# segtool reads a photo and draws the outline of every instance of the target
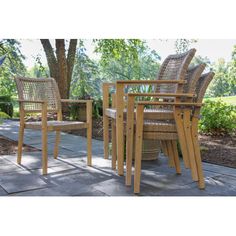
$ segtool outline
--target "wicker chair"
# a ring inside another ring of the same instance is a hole
[[[159,128],[159,124],[154,121],[148,123],[144,121],[144,105],[170,105],[174,107],[175,121],[180,118],[178,116],[179,109],[181,109],[182,115],[182,121],[185,125],[183,132],[186,134],[185,139],[189,140],[187,148],[188,152],[193,154],[194,160],[196,166],[197,174],[198,185],[201,190],[205,188],[204,178],[202,168],[200,152],[199,144],[198,139],[198,125],[200,110],[202,104],[202,100],[205,93],[207,87],[214,76],[214,72],[210,72],[201,76],[197,83],[196,88],[197,97],[193,98],[193,102],[154,102],[146,101],[138,102],[136,116],[136,128],[135,147],[136,145],[135,154],[135,164],[134,187],[134,193],[140,193],[141,162],[141,158],[142,142],[143,138],[148,139],[168,139],[175,140],[179,139],[177,129],[177,122],[173,123],[172,125],[168,124],[169,134],[166,133],[164,137],[162,132]],[[173,155],[177,174],[180,173],[180,165],[176,153],[171,153],[172,157]],[[127,175],[131,175],[131,168],[129,165],[127,168]],[[191,116],[184,116],[186,111]],[[178,150],[172,149],[176,152]]]
[[[17,163],[21,165],[22,153],[22,149],[24,133],[24,129],[33,129],[42,131],[42,163],[43,175],[47,174],[47,164],[48,160],[47,153],[47,132],[52,131],[56,131],[56,136],[54,150],[54,158],[56,159],[58,155],[59,144],[60,140],[60,131],[80,129],[87,129],[87,164],[90,165],[92,164],[91,148],[92,142],[91,143],[92,133],[92,100],[77,100],[61,99],[60,97],[59,90],[57,84],[53,78],[42,78],[38,79],[34,78],[25,78],[19,77],[15,79],[16,83],[18,92],[20,112],[20,124],[19,133],[18,148]],[[86,103],[87,115],[87,122],[71,121],[62,121],[62,114],[61,103]],[[28,113],[42,113],[42,121],[28,122],[25,121],[25,115]],[[57,121],[47,121],[47,112],[57,113]]]
[[[108,159],[109,153],[108,149],[109,139],[109,118],[113,119],[112,120],[112,137],[116,139],[117,144],[115,148],[113,146],[113,155],[117,155],[118,171],[119,176],[124,174],[124,123],[123,125],[126,110],[124,110],[125,106],[125,102],[124,98],[126,95],[123,89],[127,86],[140,85],[156,85],[156,90],[159,90],[159,96],[166,97],[170,97],[177,93],[179,96],[183,96],[192,97],[194,94],[182,94],[183,86],[186,82],[185,77],[188,67],[196,51],[195,49],[192,49],[187,52],[182,54],[172,55],[168,56],[163,63],[161,67],[158,75],[157,80],[143,80],[121,81],[116,81],[116,83],[103,83],[103,120],[104,142],[104,157]],[[168,111],[164,112],[156,109],[151,112],[145,112],[145,119],[158,115],[168,117]],[[113,110],[109,106],[109,87],[115,87],[116,91],[115,96],[113,96]],[[113,168],[115,164],[113,161]],[[113,158],[114,161],[117,158]]]
[[[175,126],[175,113],[172,106],[161,106],[165,108],[158,107],[154,109],[148,109],[144,110],[144,131],[158,131],[158,136],[156,135],[154,140],[160,140],[163,152],[169,157],[169,167],[175,167],[177,173],[181,173],[178,159],[177,144],[177,140],[179,141],[180,145],[183,155],[184,163],[186,168],[191,168],[191,171],[193,180],[198,180],[197,172],[197,168],[195,163],[193,154],[189,152],[188,147],[190,144],[190,140],[185,137],[189,135],[187,127],[188,123],[182,122],[184,121],[176,117],[177,123]],[[132,163],[132,157],[133,139],[131,140],[133,136],[134,129],[133,124],[134,114],[131,109],[134,109],[134,97],[141,96],[152,97],[159,97],[159,93],[153,94],[134,94],[128,93],[128,106],[127,125],[127,129],[126,158],[126,167],[127,171],[126,176],[126,185],[131,185],[131,171],[130,171]],[[189,68],[186,75],[186,83],[183,88],[184,94],[195,94],[196,84],[205,68],[205,64],[201,64],[196,66]],[[176,97],[176,99],[170,98],[163,100],[169,102],[177,100],[178,102],[179,98],[182,102],[192,102],[192,97],[185,97]],[[151,112],[155,113],[148,119],[145,118],[145,113]],[[178,113],[182,111],[175,109]]]

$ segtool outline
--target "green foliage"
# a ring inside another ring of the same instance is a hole
[[[9,115],[4,112],[0,111],[0,119],[9,119],[11,117]]]
[[[0,96],[0,111],[4,112],[4,113],[8,114],[8,116],[12,117],[13,115],[13,106],[11,98],[11,96],[6,96],[6,95],[4,96]]]
[[[236,46],[235,44],[232,54],[232,59],[230,63],[229,64],[229,81],[230,91],[229,95],[236,95]]]
[[[0,125],[2,123],[4,119],[9,119],[10,118],[9,115],[8,115],[5,113],[1,111],[0,112]]]
[[[191,64],[192,65],[198,65],[202,63],[205,63],[206,64],[206,68],[210,69],[211,71],[212,69],[212,65],[210,59],[207,57],[203,57],[199,55],[197,56],[196,56],[192,59]]]
[[[236,106],[232,105],[228,105],[222,101],[221,100],[215,101],[213,101],[207,100],[201,110],[201,119],[199,125],[200,130],[204,133],[213,134],[224,134],[228,133],[231,134],[235,132],[236,130]]]
[[[214,97],[227,96],[231,95],[230,77],[229,70],[229,64],[224,61],[223,59],[219,59],[218,62],[214,63],[213,66],[213,70],[215,73],[215,74],[214,78],[209,86],[208,91],[207,89],[206,96],[209,97]]]
[[[191,44],[197,42],[197,40],[195,39],[177,39],[175,42],[175,47],[176,53],[182,53],[188,51],[190,48]]]
[[[94,40],[95,44],[96,42],[97,44],[94,52],[101,53],[101,63],[104,67],[105,66],[109,63],[111,59],[116,60],[120,60],[120,59],[124,60],[128,63],[131,61],[137,61],[138,59],[138,48],[141,49],[145,46],[142,40],[136,39],[102,39],[100,40]]]
[[[41,56],[38,54],[35,59],[36,63],[35,64],[32,68],[28,69],[27,74],[30,77],[38,78],[49,77],[50,73],[49,72],[49,68],[43,65],[41,61]]]
[[[74,68],[72,77],[71,84],[70,96],[73,98],[78,98],[82,99],[89,98],[97,99],[101,97],[102,91],[101,89],[103,80],[102,79],[99,75],[99,70],[98,65],[95,61],[90,59],[86,53],[86,50],[84,46],[82,41],[81,40],[79,44],[79,48],[77,51]]]
[[[118,40],[118,42],[115,40],[101,40],[99,46],[96,51],[102,53],[100,64],[101,72],[103,77],[104,77],[109,81],[123,80],[146,79],[155,79],[160,65],[159,63],[160,57],[154,50],[150,50],[144,42],[139,40]],[[108,50],[116,53],[110,53],[109,55]],[[107,50],[106,46],[109,45]]]
[[[6,58],[3,64],[1,65],[0,70],[0,94],[6,95],[11,94],[16,94],[16,86],[14,81],[13,78],[15,75],[24,76],[26,73],[26,68],[23,62],[24,58],[20,51],[20,44],[17,40],[11,39],[3,39],[1,40],[0,41],[0,56],[6,54]]]

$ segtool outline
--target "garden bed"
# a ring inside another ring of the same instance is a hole
[[[211,136],[201,135],[199,136],[201,147],[201,153],[202,159],[203,161],[224,166],[236,168],[236,136]]]
[[[0,155],[7,155],[16,154],[17,152],[17,150],[18,142],[11,140],[3,136],[0,136]],[[23,151],[28,152],[38,151],[39,150],[35,148],[27,145],[23,145]]]

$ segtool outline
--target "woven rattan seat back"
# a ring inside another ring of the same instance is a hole
[[[162,64],[157,77],[158,80],[185,80],[186,75],[188,67],[191,61],[195,54],[196,50],[197,49],[190,49],[190,50],[184,53],[172,55],[170,55],[166,58]],[[177,92],[177,88],[178,88],[178,92],[183,92],[180,90],[183,90],[183,86],[181,86],[166,84],[167,85],[161,84],[163,85],[158,85],[156,88],[156,92],[165,93],[173,93]]]
[[[194,98],[194,102],[201,103],[202,103],[205,93],[208,87],[208,86],[212,80],[215,74],[213,73],[215,72],[210,72],[203,74],[197,82],[196,88],[196,92],[197,96],[198,97]]]
[[[47,101],[47,107],[48,111],[55,112],[59,112],[61,109],[61,100],[58,88],[56,81],[52,78],[31,78],[17,77],[15,79],[17,87],[19,100],[23,100],[36,101],[40,100]],[[23,104],[23,109],[27,112],[41,112],[42,108],[42,104],[40,103],[33,103],[31,102],[27,103],[27,102]]]
[[[187,73],[185,78],[187,82],[183,87],[183,92],[186,93],[195,93],[196,87],[196,85],[200,77],[206,66],[206,65],[207,64],[204,63],[191,67],[188,68]]]

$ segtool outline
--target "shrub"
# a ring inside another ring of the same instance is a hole
[[[9,115],[5,113],[0,111],[0,125],[2,123],[3,119],[8,119],[11,117]]]
[[[70,105],[70,115],[72,119],[77,120],[82,118],[82,120],[86,120],[86,105],[84,104],[74,104]],[[102,103],[102,99],[96,99],[98,100],[93,100],[92,107],[92,112],[93,118],[97,119],[98,118],[102,116],[102,109],[103,111]]]
[[[207,100],[201,110],[201,118],[199,124],[200,131],[207,134],[221,135],[224,134],[233,134],[236,130],[236,106],[232,105],[229,105],[223,102],[222,100],[214,101]]]
[[[13,116],[13,106],[12,102],[11,97],[10,95],[3,95],[5,96],[0,96],[0,111],[1,111],[7,114],[11,117]]]

